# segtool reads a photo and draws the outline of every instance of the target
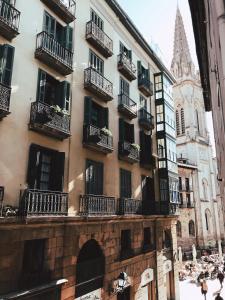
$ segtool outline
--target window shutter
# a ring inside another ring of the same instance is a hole
[[[140,133],[140,151],[141,149],[140,154],[140,158],[141,162],[145,162],[146,154],[145,139],[145,134],[143,130],[141,130]]]
[[[37,101],[44,102],[45,102],[45,96],[46,80],[46,73],[40,69],[39,69],[38,73],[38,77],[37,92]]]
[[[102,195],[103,193],[103,164],[101,163],[97,163],[96,168],[96,194],[98,195]]]
[[[47,32],[51,37],[55,38],[55,32],[56,24],[56,20],[46,12],[45,11],[44,17],[43,30]]]
[[[1,72],[0,70],[1,76],[1,82],[6,85],[9,86],[11,86],[12,71],[13,67],[14,53],[15,48],[9,45],[5,45],[1,47],[1,54],[0,52],[1,61],[0,66],[1,64]]]
[[[119,118],[119,139],[121,142],[124,141],[125,137],[125,123],[123,119],[121,118]]]
[[[59,152],[55,151],[53,154],[52,161],[50,177],[50,189],[53,191],[63,191],[64,181],[64,173],[65,157],[65,153],[63,152]]]
[[[138,74],[139,76],[142,72],[142,68],[141,61],[138,61],[137,64]]]
[[[104,126],[103,127],[109,128],[109,124],[108,120],[109,116],[109,109],[107,108],[103,108],[104,116]]]
[[[36,182],[38,174],[38,167],[39,163],[38,154],[40,152],[40,148],[38,145],[32,144],[30,145],[29,154],[28,166],[27,175],[27,183],[29,188],[32,189],[36,188]]]
[[[63,109],[67,110],[69,113],[70,109],[70,101],[71,97],[70,92],[70,83],[66,81],[64,81],[59,83],[59,93],[57,93],[57,104]]]
[[[134,138],[134,124],[129,124],[129,131],[130,135],[129,140],[130,143],[134,143],[135,139]]]
[[[92,106],[92,98],[87,96],[85,96],[84,99],[84,125],[90,125],[91,123]]]
[[[154,176],[153,178],[149,177],[147,177],[147,190],[149,201],[149,208],[151,212],[154,212],[155,208],[155,193],[154,180]]]
[[[67,49],[71,51],[73,50],[73,28],[71,26],[67,25],[66,27],[65,25],[63,32],[64,30],[64,36],[63,40],[64,38],[63,46]]]

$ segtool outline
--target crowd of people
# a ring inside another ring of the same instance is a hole
[[[183,280],[190,279],[191,282],[195,283],[200,286],[202,295],[204,296],[205,300],[206,300],[206,296],[208,291],[207,279],[218,279],[221,287],[220,290],[223,288],[223,284],[225,276],[225,262],[220,258],[218,254],[214,254],[216,255],[203,256],[198,260],[196,262],[190,261],[182,264],[182,267],[179,273],[179,280]],[[219,290],[214,300],[224,300],[221,296]]]

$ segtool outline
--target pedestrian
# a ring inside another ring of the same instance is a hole
[[[219,272],[217,276],[217,278],[220,282],[221,286],[222,289],[223,286],[224,276],[222,272]]]
[[[206,295],[208,291],[208,287],[205,278],[201,284],[201,292],[204,296],[205,300],[206,300]]]
[[[215,300],[223,300],[223,299],[220,295],[220,294],[219,292],[215,298]]]

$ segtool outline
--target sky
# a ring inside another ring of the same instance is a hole
[[[186,34],[188,41],[190,52],[197,70],[198,68],[192,24],[188,0],[117,0],[118,2],[132,20],[147,41],[157,53],[163,61],[166,66],[170,68],[173,55],[173,47],[174,35],[175,21],[177,6],[178,4],[183,20]],[[213,129],[211,113],[206,113],[207,123],[214,154],[215,154],[215,150]]]

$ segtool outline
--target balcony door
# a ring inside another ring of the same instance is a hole
[[[64,167],[65,153],[60,152],[45,148],[38,145],[32,144],[30,147],[29,155],[28,170],[27,179],[28,187],[31,189],[35,189],[47,191],[51,190],[52,191],[62,191],[63,187]]]
[[[154,178],[152,178],[148,176],[142,176],[141,179],[142,194],[143,208],[143,213],[148,215],[150,214],[154,214],[155,210],[155,197],[154,182]]]
[[[134,143],[134,124],[130,124],[126,122],[121,118],[119,120],[119,138],[121,142],[125,142],[124,141],[131,143]]]
[[[84,100],[84,124],[87,125],[92,125],[99,128],[104,128],[102,127],[108,128],[108,108],[103,107],[94,102],[91,97],[85,97]]]
[[[123,94],[129,97],[130,91],[130,87],[128,82],[122,78],[120,78],[120,94]]]
[[[86,187],[85,185],[86,194],[97,195],[103,195],[103,165],[102,163],[90,160],[87,160],[86,163],[86,172],[85,181]]]
[[[123,169],[120,169],[120,198],[131,198],[132,194],[131,177],[131,172]]]

